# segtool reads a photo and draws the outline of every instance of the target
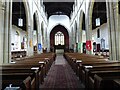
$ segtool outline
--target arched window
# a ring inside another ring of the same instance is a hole
[[[59,31],[59,33],[58,31],[55,35],[55,45],[64,45],[64,34],[63,33]]]

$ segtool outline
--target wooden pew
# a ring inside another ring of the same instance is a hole
[[[15,74],[13,73],[33,73],[34,75],[35,76],[31,76],[31,77],[33,81],[31,81],[35,83],[35,87],[33,88],[39,88],[38,85],[39,87],[39,82],[42,82],[40,81],[39,81],[39,77],[42,78],[44,78],[39,76],[41,73],[40,69],[42,68],[42,64],[40,67],[40,65],[36,66],[39,67],[39,70],[34,69],[34,70],[30,68],[35,67],[34,65],[30,65],[20,64],[13,64],[5,65],[6,64],[2,65],[2,73],[9,73],[7,74],[11,73]]]
[[[35,75],[35,80],[34,78],[35,82],[35,85],[36,83],[35,88],[39,86],[39,84],[41,84],[44,80],[44,75],[45,77],[44,73],[45,75],[48,71],[48,68],[50,68],[50,63],[51,65],[54,60],[53,59],[55,58],[55,54],[48,53],[50,54],[38,55],[32,57],[26,58],[25,58],[21,60],[22,59],[16,60],[14,61],[17,63],[13,64],[5,64],[7,65],[4,64],[1,66],[0,67],[2,67],[3,74],[4,73],[9,73],[7,74],[11,73],[15,74],[13,73],[24,73],[22,72],[27,73],[32,73],[34,72],[30,69],[33,67],[40,67],[39,73],[38,71]],[[30,82],[33,83],[34,83],[34,81]]]
[[[87,62],[91,62],[89,63],[94,62],[107,62],[107,59],[102,57],[90,55],[84,54],[72,53],[68,53],[64,55],[67,60],[75,72],[76,72],[76,73],[78,77],[80,72],[79,71],[80,66],[79,68],[79,63],[83,63],[82,64]],[[81,60],[81,62],[78,62],[78,60]],[[73,59],[73,57],[74,57],[74,58]]]
[[[85,83],[86,88],[93,88],[94,84],[94,75],[100,73],[104,74],[105,72],[105,74],[111,72],[115,72],[113,71],[117,72],[116,71],[118,72],[120,70],[120,66],[119,65],[117,66],[118,65],[114,66],[116,65],[111,66],[113,65],[110,66],[109,64],[108,68],[106,65],[104,68],[103,64],[100,68],[99,66],[97,67],[89,68],[85,69],[85,74],[83,76]]]
[[[102,62],[104,63],[100,62],[102,63],[97,62],[87,63],[87,62],[79,66],[79,72],[80,74],[79,75],[83,82],[85,79],[84,80],[86,71],[92,70],[93,69],[100,68],[102,70],[103,69],[104,70],[105,69],[106,71],[106,68],[112,68],[119,67],[120,63],[120,62]],[[85,67],[87,67],[88,66],[87,70]],[[90,69],[89,67],[90,65]]]
[[[33,75],[29,73],[2,73],[0,76],[2,76],[2,88],[3,90],[8,86],[10,85],[8,84],[13,84],[13,86],[17,86],[21,88],[23,90],[30,90],[31,88],[31,77],[28,75]]]
[[[120,90],[120,78],[118,79],[116,79],[112,80],[113,84],[113,88],[114,86],[116,90]]]
[[[39,79],[40,77],[39,83],[42,83],[44,80],[44,74],[43,70],[44,72],[43,68],[44,70],[43,66],[44,68],[43,64],[36,63],[36,64],[31,63],[27,64],[21,64],[15,63],[17,64],[3,64],[2,67],[3,71],[5,69],[9,70],[10,69],[15,69],[19,71],[20,73],[21,71],[20,70],[26,71],[26,73],[28,69],[29,71],[28,70],[28,74],[29,72],[30,71],[34,71],[30,69],[33,67],[39,67]],[[37,78],[37,80],[38,80],[38,79]]]
[[[49,58],[48,59],[44,58],[31,58],[29,59],[28,59],[16,62],[16,64],[23,64],[24,62],[25,65],[29,64],[36,65],[34,66],[42,64],[43,66],[42,70],[43,76],[44,77],[45,77],[51,65]],[[48,62],[48,60],[49,60],[49,61]]]
[[[34,76],[30,75],[31,79],[32,79],[31,84],[32,86],[30,87],[33,87],[34,89],[34,87],[39,89],[39,84],[43,84],[42,83],[44,80],[44,78],[50,68],[50,67],[55,59],[56,55],[53,53],[46,53],[48,54],[43,54],[30,57],[26,58],[22,58],[21,60],[21,58],[17,60],[13,60],[17,63],[13,64],[6,64],[0,65],[1,68],[2,66],[2,69],[1,69],[3,73],[1,74],[7,74],[5,75],[20,73],[18,74],[27,73],[25,74],[30,73],[34,73]],[[30,69],[33,67],[37,67],[41,68],[36,72],[32,72],[35,71]],[[32,78],[35,77],[34,79]]]
[[[120,69],[118,70],[113,70],[112,72],[112,70],[106,73],[107,72],[104,72],[98,73],[94,75],[94,90],[103,90],[107,89],[118,90],[120,89],[120,83],[117,82],[116,84],[115,80],[119,80],[120,78]]]
[[[84,64],[88,64],[97,63],[95,64],[99,63],[97,64],[102,63],[107,63],[105,62],[110,63],[115,63],[113,62],[107,61],[109,60],[100,56],[97,56],[85,54],[74,53],[65,53],[65,57],[67,57],[72,63],[77,61],[80,60],[82,61],[80,63]],[[68,55],[70,54],[70,56]],[[72,57],[71,58],[71,56],[72,56]],[[74,57],[74,58],[73,59],[73,57]]]
[[[108,59],[101,57],[97,56],[89,55],[74,53],[65,53],[64,56],[67,60],[68,62],[71,66],[76,73],[77,71],[77,74],[83,82],[85,84],[86,88],[86,89],[93,88],[94,84],[94,77],[93,79],[95,72],[93,75],[93,72],[94,71],[97,73],[101,73],[101,71],[103,75],[105,72],[105,74],[109,72],[109,73],[111,72],[115,72],[119,73],[118,69],[120,69],[120,62],[109,61]],[[87,69],[86,71],[85,66],[91,66],[89,67],[90,70]],[[92,64],[92,69],[91,67]],[[92,72],[92,70],[93,69],[95,70],[93,70]],[[91,75],[91,71],[92,73]]]
[[[53,53],[49,53],[45,54],[42,54],[34,56],[20,60],[21,59],[14,61],[17,63],[29,63],[34,61],[35,62],[40,62],[38,61],[46,62],[44,63],[45,69],[45,75],[46,75],[52,64],[55,59],[55,56],[57,56]]]
[[[9,67],[11,68],[5,68],[3,69],[2,67],[2,76],[4,76],[4,74],[8,74],[9,76],[9,74],[13,75],[11,74],[16,75],[17,72],[18,75],[21,74],[19,75],[24,74],[22,75],[23,77],[25,72],[26,75],[24,76],[28,75],[31,77],[31,81],[33,82],[34,80],[35,86],[33,86],[33,84],[30,85],[34,87],[34,88],[38,88],[39,83],[38,80],[39,79],[38,72],[39,74],[38,70],[32,70],[28,68],[21,68],[11,67],[13,68]],[[30,74],[31,75],[29,75],[29,74]],[[5,78],[6,80],[6,77]],[[4,78],[3,77],[3,79],[4,79]],[[7,79],[8,79],[8,78],[7,77]],[[17,78],[16,77],[16,79],[17,79]],[[10,79],[10,81],[11,81],[11,80]]]

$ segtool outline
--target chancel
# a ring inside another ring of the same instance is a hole
[[[0,89],[3,90],[65,90],[106,90],[104,89],[120,90],[120,0],[0,0]]]

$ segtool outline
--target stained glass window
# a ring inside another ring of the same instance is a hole
[[[64,34],[63,33],[59,31],[59,33],[58,31],[55,35],[55,45],[64,45]]]

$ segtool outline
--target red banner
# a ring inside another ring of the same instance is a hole
[[[86,42],[86,48],[88,51],[92,50],[92,48],[91,41],[89,40],[87,41]]]

